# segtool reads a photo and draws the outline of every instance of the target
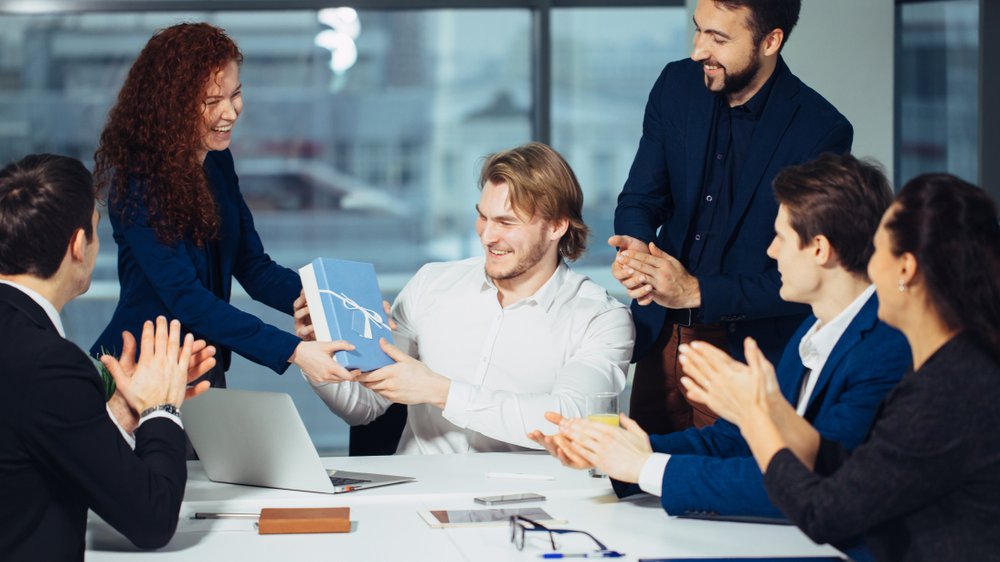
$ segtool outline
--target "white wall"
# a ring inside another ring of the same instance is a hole
[[[804,0],[799,21],[784,52],[786,61],[795,74],[835,105],[853,123],[855,134],[853,154],[874,157],[884,165],[889,179],[893,178],[894,128],[894,4],[892,0]]]
[[[893,123],[894,85],[894,4],[892,0],[803,0],[802,12],[783,54],[791,70],[807,84],[824,96],[850,120],[855,130],[853,150],[854,155],[873,157],[884,165],[889,179],[893,178],[894,133]],[[693,11],[697,0],[688,0],[689,9]]]

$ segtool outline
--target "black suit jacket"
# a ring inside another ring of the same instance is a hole
[[[168,543],[175,530],[186,481],[184,430],[168,419],[156,418],[144,422],[136,433],[136,450],[132,451],[109,418],[95,365],[78,347],[61,337],[41,307],[22,291],[0,283],[0,389],[0,473],[0,558],[6,561],[23,560],[40,561],[83,560],[88,507],[141,548],[155,548]]]
[[[862,533],[878,559],[885,561],[986,561],[1000,558],[1000,456],[1000,362],[971,334],[960,334],[934,353],[918,371],[907,374],[883,402],[867,440],[849,455],[840,445],[823,440],[812,473],[785,448],[770,461],[764,480],[770,499],[797,525],[816,542],[836,542]]]
[[[778,295],[781,284],[775,261],[766,256],[778,207],[770,184],[777,173],[786,166],[807,162],[828,151],[842,153],[850,150],[854,132],[849,122],[828,101],[803,83],[779,59],[771,91],[755,129],[745,166],[735,184],[731,212],[725,228],[725,241],[720,274],[699,276],[701,295],[700,322],[728,324],[731,355],[742,360],[744,337],[753,336],[773,364],[778,362],[785,345],[808,312],[807,306],[782,301]],[[668,64],[651,90],[645,112],[641,141],[615,212],[615,232],[647,242],[654,240],[659,248],[676,257],[681,256],[702,192],[703,176],[712,124],[713,108],[718,98],[705,87],[702,64],[689,59]],[[654,346],[666,318],[666,309],[654,303],[639,307],[633,302],[632,310],[637,332],[632,360],[639,360]]]

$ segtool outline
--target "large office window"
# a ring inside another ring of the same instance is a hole
[[[613,250],[605,243],[613,230],[613,211],[635,154],[640,136],[645,104],[651,87],[666,63],[684,57],[689,49],[689,29],[691,24],[683,7],[666,8],[619,8],[615,9],[565,8],[553,10],[552,22],[552,144],[573,164],[574,170],[586,193],[584,218],[595,233],[588,253],[580,262],[595,267],[594,276],[607,275],[607,264],[613,259]]]
[[[918,174],[929,172],[950,172],[972,182],[979,182],[979,26],[979,0],[939,0],[927,2],[903,3],[897,7],[898,36],[896,89],[897,93],[897,184],[901,185]]]
[[[550,91],[552,142],[578,171],[586,194],[586,218],[593,230],[592,251],[578,266],[606,277],[614,202],[637,146],[646,94],[665,62],[686,56],[689,20],[683,7],[552,9],[550,75],[538,74],[537,13],[527,8],[475,9],[283,11],[279,1],[264,11],[147,12],[137,1],[130,11],[0,16],[0,160],[8,161],[34,151],[74,155],[90,165],[108,111],[132,61],[154,31],[181,21],[205,21],[225,28],[243,49],[244,111],[236,126],[232,147],[241,186],[269,255],[293,269],[320,255],[374,262],[386,297],[391,299],[420,265],[429,261],[457,259],[481,252],[474,230],[477,173],[484,155],[538,138],[538,91]],[[318,447],[326,453],[346,452],[347,428],[312,393],[294,367],[282,376],[235,356],[228,379],[230,386],[291,393]],[[86,350],[108,322],[117,300],[116,248],[106,219],[98,230],[103,240],[91,292],[66,307],[64,318],[69,337]],[[233,305],[291,331],[291,319],[235,292]],[[538,89],[538,80],[550,81],[547,88]]]

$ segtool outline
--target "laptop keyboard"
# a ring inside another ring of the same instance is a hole
[[[371,480],[360,479],[331,476],[329,478],[333,485],[336,486],[354,485],[358,484],[371,482]]]

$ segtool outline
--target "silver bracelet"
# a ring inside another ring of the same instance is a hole
[[[164,403],[146,409],[140,414],[139,418],[142,419],[158,411],[162,411],[175,416],[180,416],[180,410],[172,404],[168,403]]]

